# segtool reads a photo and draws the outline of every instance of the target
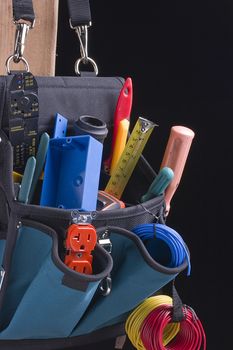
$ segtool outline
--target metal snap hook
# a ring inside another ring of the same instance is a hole
[[[86,64],[91,64],[93,68],[96,75],[98,75],[98,68],[96,63],[93,59],[88,56],[88,27],[92,26],[91,25],[91,22],[89,25],[85,25],[74,27],[72,25],[70,19],[70,27],[75,30],[76,33],[78,37],[80,45],[80,53],[81,57],[75,62],[75,73],[78,75],[80,75],[80,71],[79,67],[81,63]]]
[[[14,62],[17,63],[19,62],[22,57],[23,59],[23,55],[25,48],[26,39],[30,28],[28,24],[24,23],[17,23],[16,26],[15,40],[14,55]]]

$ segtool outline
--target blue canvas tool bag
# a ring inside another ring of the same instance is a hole
[[[139,200],[154,179],[155,173],[142,156],[126,191],[127,203],[133,203],[125,208],[115,210],[84,212],[74,209],[65,209],[40,206],[36,201],[32,204],[21,203],[17,200],[16,189],[13,179],[14,154],[10,134],[9,108],[10,88],[14,74],[0,77],[0,121],[1,125],[0,136],[0,348],[6,350],[26,350],[61,349],[65,347],[82,345],[99,340],[124,334],[124,323],[128,315],[140,302],[160,289],[188,266],[186,261],[178,267],[170,268],[161,264],[150,255],[143,243],[131,230],[135,225],[156,222],[164,222],[164,199],[161,195],[140,205]],[[37,77],[39,107],[38,136],[45,132],[52,135],[54,124],[54,117],[57,112],[67,117],[69,129],[77,116],[84,115],[94,115],[106,122],[109,132],[108,138],[111,138],[114,112],[119,94],[124,83],[122,78],[105,78],[86,74],[79,77]],[[98,241],[93,253],[93,273],[89,275],[79,273],[68,268],[64,261],[64,245],[67,229],[72,223],[81,224],[89,222],[97,229]],[[76,27],[90,22],[89,1],[68,1],[72,26]],[[23,19],[33,23],[34,15],[31,1],[13,1],[15,20]],[[79,61],[75,69],[79,73]],[[107,180],[102,173],[103,182]],[[107,139],[105,148],[109,148]],[[95,70],[95,64],[90,61]]]

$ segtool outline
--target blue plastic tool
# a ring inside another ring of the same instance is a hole
[[[32,182],[30,190],[28,199],[28,203],[31,203],[35,190],[37,183],[42,172],[44,166],[48,148],[50,138],[48,134],[46,132],[44,133],[43,133],[40,139],[40,141],[38,149],[36,156],[36,166]]]
[[[172,180],[174,176],[174,173],[172,169],[168,167],[165,167],[161,169],[150,186],[146,194],[141,197],[141,202],[145,202],[146,201],[162,194],[165,190]]]
[[[28,158],[24,172],[24,174],[22,180],[21,185],[18,196],[18,201],[26,204],[28,203],[28,199],[29,193],[31,186],[33,178],[36,165],[36,161],[35,157],[31,156],[33,157]]]
[[[55,122],[54,133],[53,137],[56,138],[61,138],[66,136],[66,134],[68,122],[67,118],[66,118],[58,113],[57,112]]]
[[[101,163],[103,146],[99,141],[88,135],[76,136],[61,138],[51,139],[49,145],[46,163],[40,204],[43,206],[57,207],[67,209],[77,209],[85,211],[91,211],[96,210]]]

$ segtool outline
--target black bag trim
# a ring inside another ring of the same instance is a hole
[[[164,200],[163,196],[160,196],[143,203],[143,206],[140,204],[130,207],[122,209],[118,209],[104,212],[94,212],[90,213],[86,212],[84,213],[77,211],[80,214],[90,214],[93,218],[92,225],[99,227],[101,223],[103,226],[107,224],[111,224],[110,221],[113,220],[125,221],[127,226],[126,220],[132,218],[138,217],[144,215],[149,212],[149,215],[153,216],[155,212],[160,213],[162,207],[163,209]],[[42,221],[44,217],[44,219],[49,219],[55,218],[66,222],[67,224],[71,222],[73,216],[72,215],[73,211],[55,208],[32,205],[25,204],[14,201],[11,208],[21,216],[25,218]]]
[[[1,200],[0,207],[0,239],[6,239],[7,235],[7,230],[9,218],[10,213],[10,209],[5,191],[3,189],[1,185],[0,187],[0,202]],[[3,199],[4,197],[4,201]]]
[[[33,339],[29,340],[18,340],[0,341],[0,347],[5,350],[62,350],[71,348],[75,346],[79,346],[86,345],[99,342],[108,339],[114,338],[121,335],[125,335],[125,324],[123,323],[103,328],[88,334],[77,336],[78,337],[62,338],[37,340]]]
[[[19,223],[19,219],[15,213],[11,211],[11,212],[9,220],[7,232],[7,236],[6,243],[4,252],[3,257],[2,267],[4,268],[5,272],[5,276],[1,287],[0,300],[0,311],[4,301],[4,297],[7,289],[11,266],[12,257],[12,253],[14,250],[17,238],[17,224]]]
[[[139,204],[135,205],[132,206],[127,208],[119,209],[112,210],[108,212],[97,212],[95,219],[95,221],[104,220],[118,219],[134,217],[139,216],[146,212],[146,211],[143,207],[151,211],[158,208],[159,209],[162,205],[164,201],[164,200],[163,196],[160,196],[143,203],[143,205]]]

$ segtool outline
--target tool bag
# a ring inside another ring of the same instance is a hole
[[[132,204],[126,208],[106,211],[83,212],[59,208],[45,207],[35,204],[24,204],[17,201],[12,175],[14,161],[12,138],[10,134],[9,91],[14,74],[9,68],[12,59],[16,62],[22,60],[28,69],[27,62],[19,52],[8,59],[9,75],[0,77],[0,245],[0,347],[5,350],[24,350],[60,349],[71,346],[76,346],[124,334],[124,323],[128,315],[140,302],[160,289],[188,266],[186,260],[180,267],[170,268],[162,265],[151,257],[141,240],[129,230],[141,223],[164,222],[164,199],[161,195],[140,205],[139,199],[147,190],[155,175],[153,170],[142,156],[126,191],[124,200]],[[76,72],[80,73],[79,65],[88,62],[94,67],[95,74],[83,73],[77,77],[36,77],[39,103],[38,136],[47,131],[51,136],[56,112],[68,117],[70,127],[76,117],[84,114],[96,116],[106,122],[109,130],[108,138],[111,139],[114,112],[119,94],[125,80],[117,77],[96,77],[97,68],[93,60],[87,58],[86,62],[83,57],[76,64]],[[97,230],[99,240],[93,254],[93,275],[88,275],[79,273],[68,268],[63,262],[62,255],[67,228],[73,223],[85,223],[90,222]],[[85,0],[69,1],[70,21],[73,28],[89,25],[90,19],[89,2]],[[34,14],[31,1],[13,0],[14,18],[34,22]],[[105,184],[108,178],[103,172],[100,180]],[[106,154],[109,152],[108,139],[104,146]],[[111,253],[106,246],[106,242],[112,247]]]

